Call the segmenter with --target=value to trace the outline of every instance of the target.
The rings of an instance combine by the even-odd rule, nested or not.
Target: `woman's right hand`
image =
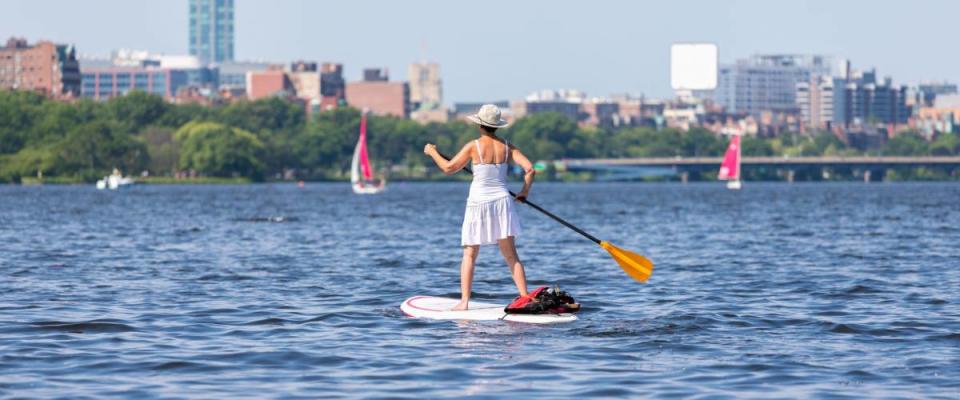
[[[423,151],[425,155],[430,156],[432,156],[433,152],[436,152],[436,148],[435,144],[427,143],[424,147]]]

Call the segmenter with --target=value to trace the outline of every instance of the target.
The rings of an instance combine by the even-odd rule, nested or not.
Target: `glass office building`
[[[234,60],[234,0],[189,0],[189,54],[195,56],[203,63],[218,63]]]
[[[171,99],[175,96],[180,88],[188,84],[188,72],[183,70],[135,67],[102,67],[98,68],[85,68],[81,70],[82,80],[82,88],[81,93],[82,97],[102,100],[125,95],[131,91],[137,90]]]
[[[731,112],[745,112],[758,117],[763,111],[771,111],[777,113],[795,113],[799,111],[796,98],[797,83],[810,82],[813,77],[840,75],[839,67],[844,61],[829,56],[817,55],[756,55],[746,59],[737,60],[735,64],[721,65],[718,72],[718,85],[711,95],[703,96],[711,99]]]

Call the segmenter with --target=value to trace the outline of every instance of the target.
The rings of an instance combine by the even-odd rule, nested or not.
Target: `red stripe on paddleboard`
[[[410,306],[411,307],[421,310],[428,311],[448,311],[446,310],[434,309],[424,308],[413,304],[413,301],[424,298],[428,298],[431,296],[416,296],[406,301],[406,304]]]

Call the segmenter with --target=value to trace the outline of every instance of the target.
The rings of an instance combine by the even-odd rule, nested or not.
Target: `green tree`
[[[254,133],[264,146],[262,159],[266,170],[279,173],[283,169],[297,166],[297,159],[292,156],[294,149],[295,137],[303,132],[306,122],[306,116],[305,109],[302,103],[277,97],[269,97],[253,101],[238,101],[221,108],[213,118],[218,122]]]
[[[144,169],[148,161],[148,157],[145,146],[142,142],[131,136],[116,125],[100,121],[96,121],[75,127],[68,132],[65,138],[52,147],[56,157],[56,163],[51,167],[53,174],[64,176],[76,175],[86,180],[90,180],[103,175],[114,168],[118,168],[125,172],[136,172]]]
[[[565,152],[567,157],[574,158],[586,158],[597,157],[604,154],[604,142],[612,135],[603,129],[591,128],[582,128],[577,130],[573,138],[567,143],[567,147]]]
[[[683,139],[682,133],[678,129],[669,128],[651,132],[648,136],[646,142],[638,144],[642,147],[641,153],[635,156],[648,157],[671,157],[684,156]]]
[[[609,143],[604,149],[603,154],[609,157],[634,157],[643,156],[647,153],[644,149],[645,144],[650,143],[655,133],[652,128],[644,127],[632,127],[619,130],[613,133],[606,142]]]
[[[930,145],[930,154],[936,156],[948,156],[960,154],[960,139],[957,134],[951,133],[941,133]]]
[[[178,165],[182,170],[192,170],[208,176],[225,177],[245,176],[257,180],[263,179],[264,163],[260,158],[263,151],[263,144],[256,136],[249,132],[238,128],[233,128],[219,123],[207,122],[191,122],[180,128],[175,134],[175,139],[181,144]]]
[[[305,126],[306,119],[304,106],[300,103],[287,100],[277,97],[270,97],[253,101],[240,101],[232,103],[220,109],[219,114],[215,119],[219,122],[231,126],[240,128],[257,134],[260,139],[264,139],[264,136],[283,131],[293,132],[301,129]]]
[[[921,136],[914,132],[905,132],[898,135],[888,141],[883,150],[884,155],[901,156],[914,156],[925,155],[929,153],[928,143]]]
[[[577,123],[566,116],[556,113],[536,113],[517,120],[509,129],[508,140],[522,150],[531,160],[558,159],[566,156],[567,145],[577,133]]]
[[[161,117],[153,122],[156,125],[166,127],[180,127],[189,122],[196,121],[213,120],[216,112],[219,108],[202,105],[195,103],[188,103],[184,104],[172,104],[168,105],[166,113]]]
[[[139,90],[134,90],[123,96],[114,97],[107,101],[106,105],[107,111],[114,121],[125,125],[130,132],[139,132],[145,127],[159,121],[166,114],[170,107],[160,96],[153,94],[149,94]]]
[[[360,111],[349,108],[340,108],[322,112],[312,121],[307,125],[303,132],[292,139],[292,150],[298,162],[299,167],[307,170],[311,175],[322,176],[326,173],[338,175],[349,168],[350,159],[359,133]]]
[[[46,101],[44,97],[33,92],[22,91],[0,90],[0,154],[12,154],[20,151],[29,139],[34,128],[38,117],[42,115],[41,110]]]
[[[148,169],[152,175],[164,175],[172,173],[177,170],[179,159],[179,144],[174,139],[174,129],[168,127],[156,126],[146,127],[138,136],[145,145],[149,158]]]
[[[832,133],[826,132],[821,132],[813,136],[805,136],[802,143],[799,144],[802,150],[802,155],[809,156],[839,155],[846,147],[844,143]]]
[[[766,157],[773,156],[776,154],[770,140],[765,140],[753,137],[743,137],[741,143],[741,152],[742,156],[757,156]]]
[[[681,134],[682,146],[682,156],[695,157],[718,156],[724,152],[726,145],[722,139],[717,135],[705,129],[696,127]]]
[[[15,182],[19,181],[24,177],[29,177],[36,176],[38,172],[44,172],[48,174],[53,171],[57,161],[55,153],[49,148],[24,148],[15,154],[11,155],[0,156],[0,182]]]

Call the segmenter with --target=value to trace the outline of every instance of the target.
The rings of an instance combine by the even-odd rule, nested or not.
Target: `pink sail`
[[[735,180],[739,179],[740,173],[740,135],[734,135],[727,149],[719,171],[718,178],[720,180]]]
[[[372,180],[373,177],[368,157],[366,139],[366,135],[367,119],[366,114],[363,114],[361,119],[359,145],[359,154],[361,171],[364,180],[368,181]]]

